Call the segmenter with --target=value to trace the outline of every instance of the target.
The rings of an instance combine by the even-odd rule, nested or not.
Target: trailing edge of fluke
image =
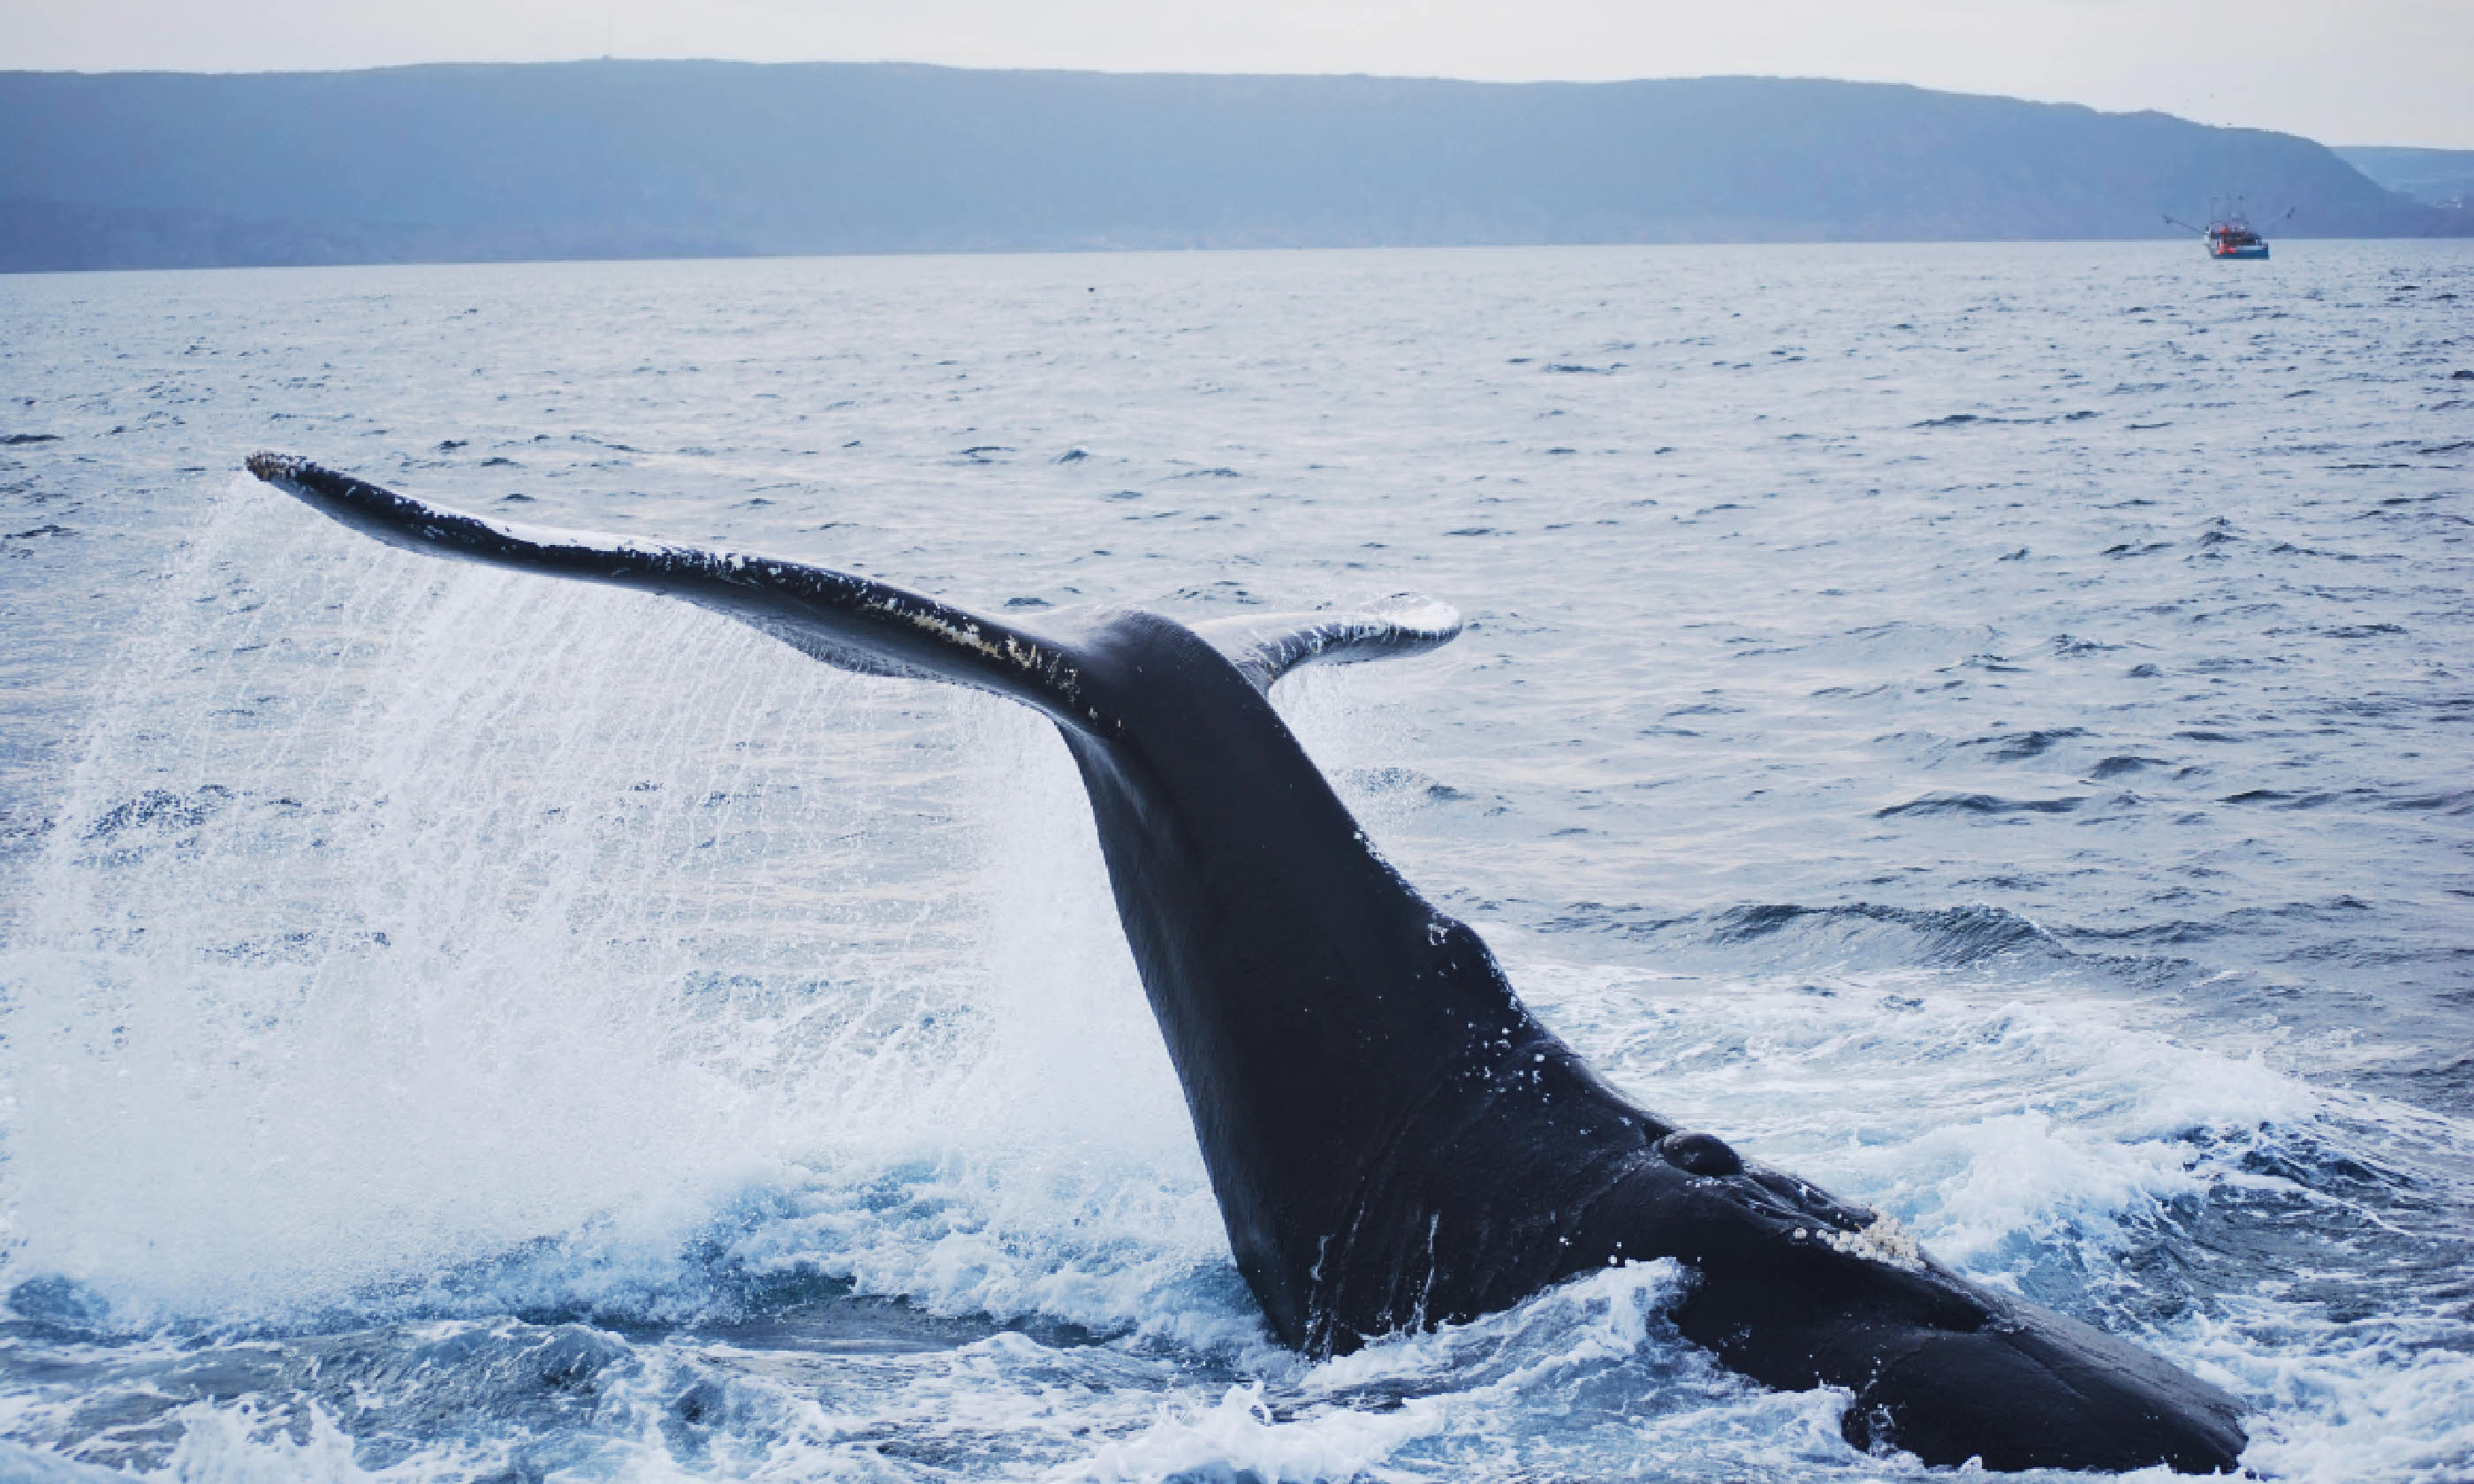
[[[1186,625],[1146,611],[1096,609],[1042,613],[1036,624],[997,622],[885,584],[789,562],[499,523],[430,505],[283,455],[255,454],[251,471],[352,528],[414,551],[666,594],[719,611],[842,668],[971,684],[1031,705],[1055,721],[1086,786],[1125,932],[1179,1078],[1237,1263],[1279,1338],[1314,1356],[1347,1352],[1376,1336],[1499,1311],[1556,1281],[1626,1260],[1674,1257],[1695,1275],[1671,1315],[1681,1332],[1742,1374],[1778,1388],[1839,1387],[1852,1394],[1842,1429],[1856,1447],[1906,1448],[1931,1464],[2124,1471],[2162,1464],[2194,1472],[2234,1469],[2245,1443],[2236,1399],[2125,1341],[1961,1278],[1927,1255],[1890,1217],[1848,1203],[1632,1105],[1525,1009],[1475,932],[1435,910],[1381,858],[1268,702],[1268,686],[1296,665],[1417,653],[1452,639],[1460,620],[1443,605],[1395,599],[1363,612]]]

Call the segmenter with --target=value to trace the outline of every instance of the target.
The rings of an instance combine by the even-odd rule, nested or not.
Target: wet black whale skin
[[[837,666],[960,682],[1025,701],[1055,720],[1086,785],[1124,928],[1181,1083],[1237,1264],[1281,1340],[1313,1355],[1347,1352],[1377,1335],[1499,1311],[1558,1280],[1628,1259],[1676,1257],[1695,1276],[1672,1321],[1734,1370],[1777,1388],[1845,1387],[1850,1442],[1904,1448],[1936,1465],[1978,1459],[1991,1468],[2233,1470],[2245,1442],[2234,1398],[2121,1339],[1967,1281],[1826,1193],[1631,1105],[1527,1012],[1476,933],[1434,909],[1382,859],[1268,702],[1267,686],[1295,664],[1428,649],[1458,629],[1308,614],[1288,631],[1211,625],[1212,638],[1160,615],[1118,610],[1043,614],[1038,628],[1007,626],[867,580],[789,562],[497,524],[419,502],[290,457],[257,455],[252,471],[349,525],[409,549],[668,594],[730,614]]]

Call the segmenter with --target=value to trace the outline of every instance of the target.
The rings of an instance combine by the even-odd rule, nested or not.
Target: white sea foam
[[[201,1404],[182,1409],[181,1439],[158,1475],[185,1484],[366,1484],[375,1476],[356,1466],[352,1442],[323,1409],[310,1409],[304,1436],[296,1440],[286,1429],[267,1426],[250,1404],[226,1408]]]
[[[1507,1411],[1622,1368],[1655,1344],[1658,1360],[1671,1362],[1679,1344],[1670,1331],[1654,1339],[1656,1316],[1680,1289],[1684,1276],[1673,1263],[1650,1263],[1584,1276],[1500,1315],[1422,1334],[1398,1335],[1287,1377],[1277,1413],[1261,1381],[1229,1387],[1207,1408],[1185,1402],[1167,1405],[1152,1425],[1050,1472],[1051,1479],[1161,1480],[1201,1472],[1289,1481],[1427,1477],[1460,1436],[1493,1429]],[[1422,1445],[1418,1458],[1399,1458],[1411,1444]],[[1395,1404],[1368,1407],[1377,1398]]]

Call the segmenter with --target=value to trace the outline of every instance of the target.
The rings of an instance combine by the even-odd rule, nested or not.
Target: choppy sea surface
[[[1200,618],[1419,590],[1460,606],[1469,632],[1440,654],[1284,681],[1274,700],[1395,865],[1491,941],[1532,1007],[1643,1104],[1899,1217],[1959,1269],[2148,1345],[2251,1404],[2249,1469],[2276,1480],[2464,1481],[2474,1448],[2474,247],[2281,242],[2269,263],[2214,264],[2181,244],[1060,256],[361,269],[0,277],[0,1477],[45,1479],[1873,1480],[1933,1472],[1839,1441],[1840,1395],[1770,1393],[1719,1370],[1661,1317],[1686,1274],[1653,1264],[1582,1279],[1495,1317],[1312,1365],[1275,1348],[1231,1264],[1180,1097],[1121,939],[1071,766],[1043,723],[988,697],[831,672],[728,622],[659,600],[424,561],[361,539],[237,473],[272,446],[472,511],[765,552],[866,573],[996,614],[1103,601]]]

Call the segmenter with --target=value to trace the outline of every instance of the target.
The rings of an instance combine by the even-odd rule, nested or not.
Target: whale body
[[[1345,1352],[1386,1333],[1476,1318],[1580,1273],[1631,1260],[1674,1257],[1695,1275],[1670,1315],[1680,1331],[1735,1371],[1778,1389],[1842,1388],[1853,1395],[1841,1429],[1856,1448],[1902,1448],[1935,1465],[1979,1460],[1988,1468],[2233,1470],[2245,1444],[2236,1399],[2124,1340],[1958,1277],[1885,1218],[1633,1105],[1528,1012],[1478,935],[1430,905],[1382,859],[1267,700],[1272,682],[1300,665],[1418,653],[1452,639],[1459,618],[1442,605],[1398,599],[1362,612],[1185,625],[1147,611],[1093,609],[1042,614],[1036,626],[990,620],[883,583],[796,562],[497,522],[427,504],[285,455],[256,454],[251,471],[349,526],[415,551],[666,594],[730,615],[839,668],[972,685],[1033,706],[1056,723],[1086,787],[1127,939],[1180,1082],[1237,1265],[1277,1338],[1314,1357]]]

